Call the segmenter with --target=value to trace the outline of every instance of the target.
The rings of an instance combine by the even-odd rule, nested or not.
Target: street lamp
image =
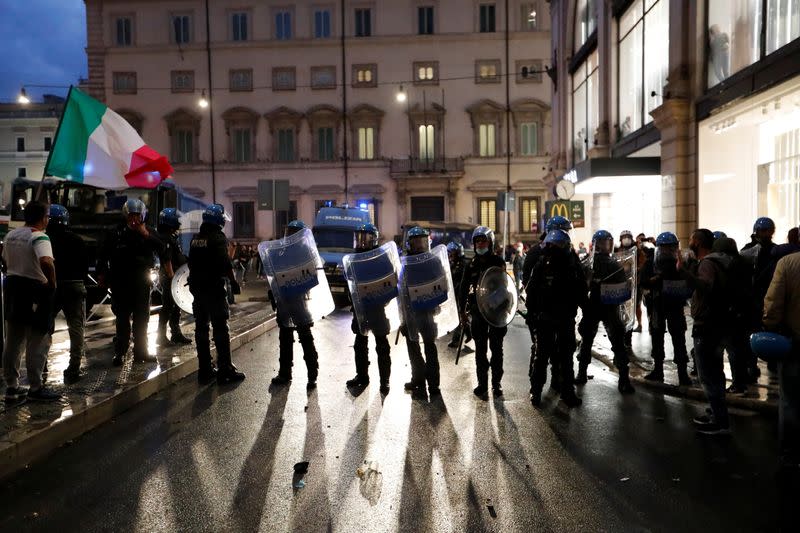
[[[401,86],[400,84],[399,90],[396,95],[396,101],[400,103],[404,102],[407,100],[407,96],[405,91],[402,84]]]
[[[205,94],[205,90],[203,89],[201,93],[201,95],[198,101],[198,105],[199,107],[204,109],[208,107],[209,103],[207,99]]]
[[[27,95],[26,91],[24,87],[22,87],[19,94],[17,99],[18,103],[23,104],[28,104],[30,103],[30,99]]]

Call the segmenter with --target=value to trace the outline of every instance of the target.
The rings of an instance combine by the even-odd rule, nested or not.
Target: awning
[[[576,184],[597,177],[648,176],[656,176],[661,174],[661,157],[629,157],[625,158],[591,158],[579,163],[572,169],[559,178],[564,179]]]

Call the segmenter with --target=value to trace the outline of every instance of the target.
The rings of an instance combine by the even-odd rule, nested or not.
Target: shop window
[[[661,105],[663,89],[666,82],[668,64],[669,14],[669,3],[665,0],[648,1],[636,0],[621,16],[619,22],[619,130],[621,138],[652,121],[649,112]]]
[[[255,202],[233,202],[233,233],[235,238],[251,238],[255,236],[255,226],[254,222],[255,216]]]
[[[475,65],[475,83],[500,83],[501,64],[500,60],[476,60]]]
[[[253,137],[251,128],[237,128],[232,130],[232,137],[233,161],[238,163],[251,162],[253,158],[252,149],[252,139]]]
[[[331,9],[317,9],[314,13],[314,38],[331,38]]]
[[[792,41],[800,37],[800,1],[796,0],[767,0],[767,20],[766,53],[768,54],[773,52]]]
[[[495,124],[479,124],[479,153],[480,157],[494,157],[496,154],[496,129]]]
[[[330,161],[334,159],[334,129],[331,127],[322,127],[317,129],[317,159],[321,161]]]
[[[369,160],[374,159],[374,128],[370,127],[361,127],[357,129],[358,157],[359,160]]]
[[[493,4],[479,4],[479,32],[484,33],[496,32],[496,6]]]
[[[425,161],[430,161],[434,159],[435,155],[435,126],[430,124],[427,125],[423,124],[418,126],[418,135],[419,159]]]
[[[576,13],[574,33],[574,50],[577,51],[588,41],[591,35],[595,32],[597,24],[597,8],[598,0],[578,0],[576,4]]]
[[[285,162],[290,162],[295,160],[295,151],[294,140],[295,134],[294,129],[288,128],[285,128],[277,130],[278,140],[277,148],[278,152],[278,161]]]
[[[522,123],[519,128],[520,136],[520,147],[521,155],[526,156],[533,156],[538,155],[538,143],[537,124],[532,122],[530,123]]]
[[[588,155],[588,150],[594,147],[594,133],[599,123],[598,109],[599,105],[599,94],[597,61],[598,55],[596,50],[589,57],[578,69],[573,76],[573,92],[572,96],[573,104],[573,162],[577,163],[585,159]]]
[[[760,40],[762,9],[762,0],[739,0],[735,2],[714,0],[708,0],[708,82],[709,87],[716,85],[738,71],[756,62],[761,54]]]
[[[523,197],[519,199],[520,212],[519,227],[521,232],[528,233],[538,233],[539,231],[538,223],[539,217],[538,211],[539,205],[539,197]]]
[[[478,200],[478,221],[479,225],[488,227],[497,232],[497,206],[495,198],[482,198]]]

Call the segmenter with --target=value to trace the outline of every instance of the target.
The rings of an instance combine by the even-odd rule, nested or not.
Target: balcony
[[[434,158],[430,159],[408,158],[397,159],[393,158],[390,163],[390,171],[393,176],[398,177],[402,175],[425,175],[429,176],[437,174],[444,175],[463,175],[464,171],[464,162],[463,158]]]

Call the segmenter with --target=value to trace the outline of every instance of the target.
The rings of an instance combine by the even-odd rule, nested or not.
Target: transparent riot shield
[[[176,271],[172,280],[170,290],[175,304],[183,311],[189,314],[193,314],[193,296],[190,291],[188,283],[189,273],[188,263],[183,265]]]
[[[400,262],[397,247],[394,242],[388,242],[378,248],[366,252],[345,255],[343,259],[344,274],[350,291],[352,302],[360,333],[365,336],[370,330],[377,336],[386,335],[400,326],[400,318],[396,298],[398,294],[398,276],[400,269]]]
[[[422,337],[423,341],[430,342],[452,330],[459,324],[458,309],[445,245],[440,245],[426,253],[400,257],[401,267],[399,278],[399,300],[401,319],[410,338]]]
[[[619,317],[627,330],[632,330],[635,324],[635,316],[637,281],[637,251],[635,247],[627,250],[614,253],[610,258],[610,263],[604,268],[602,272],[598,272],[597,263],[595,263],[594,277],[601,276],[599,280],[594,280],[600,282],[600,295],[601,303],[608,305],[617,305]]]
[[[499,328],[506,327],[513,319],[516,313],[518,296],[513,278],[502,267],[491,267],[484,272],[477,288],[475,297],[478,309],[485,320],[491,325]]]
[[[280,324],[285,327],[294,327],[302,325],[308,325],[332,312],[335,306],[329,286],[323,270],[323,263],[317,249],[311,229],[306,228],[294,234],[281,239],[261,242],[258,247],[270,287],[277,307]]]
[[[757,259],[761,249],[761,245],[762,244],[758,243],[748,248],[744,248],[740,251],[740,255],[749,265],[754,266],[756,265]]]

